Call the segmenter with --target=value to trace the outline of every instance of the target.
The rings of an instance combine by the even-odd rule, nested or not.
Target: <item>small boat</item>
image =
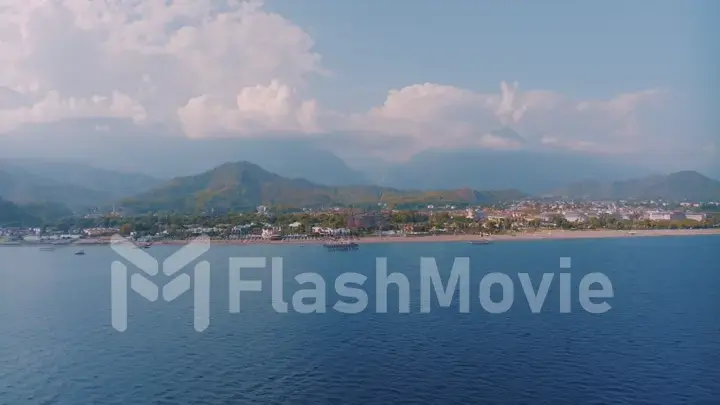
[[[81,251],[78,251],[74,254],[77,255],[85,255],[85,253],[82,249]]]
[[[354,242],[344,241],[335,241],[329,242],[322,245],[329,250],[334,251],[342,251],[355,250],[359,248],[359,244]]]
[[[483,245],[490,244],[490,241],[485,239],[481,239],[483,240],[477,240],[468,242],[472,245]]]

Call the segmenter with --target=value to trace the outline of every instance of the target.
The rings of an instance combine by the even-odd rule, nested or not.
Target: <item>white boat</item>
[[[331,251],[336,250],[344,251],[351,250],[355,250],[359,248],[359,244],[355,242],[351,241],[347,241],[343,240],[344,241],[331,241],[323,244],[324,247]]]
[[[481,239],[483,240],[478,240],[470,241],[469,243],[472,245],[483,245],[490,244],[490,241],[486,239]]]

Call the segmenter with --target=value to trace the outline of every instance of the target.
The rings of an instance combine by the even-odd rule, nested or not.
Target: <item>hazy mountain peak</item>
[[[603,182],[596,180],[587,180],[570,184],[563,189],[555,191],[551,194],[575,198],[606,199],[651,199],[705,201],[720,201],[720,182],[703,175],[695,171],[683,171],[664,175],[655,175],[623,181]]]
[[[298,208],[338,205],[376,205],[380,202],[395,203],[463,202],[476,204],[494,203],[500,200],[523,198],[523,194],[514,190],[505,190],[493,192],[482,192],[469,189],[426,192],[414,190],[402,190],[372,186],[354,186],[334,187],[317,184],[300,178],[293,179],[280,176],[246,161],[240,161],[223,164],[213,169],[197,175],[176,178],[159,187],[125,200],[122,205],[129,210],[135,212],[160,211],[190,211],[195,210],[206,211],[210,209],[222,211],[254,209],[258,205],[281,205]]]

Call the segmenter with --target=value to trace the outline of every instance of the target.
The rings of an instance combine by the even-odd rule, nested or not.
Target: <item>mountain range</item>
[[[650,171],[617,162],[613,163],[593,157],[546,151],[542,152],[517,150],[491,151],[480,149],[464,149],[466,150],[430,151],[419,153],[406,162],[387,166],[381,171],[373,173],[372,183],[384,186],[398,188],[436,189],[468,187],[478,189],[515,188],[531,194],[537,194],[564,186],[569,183],[585,178],[598,178],[604,181],[610,181],[620,178],[625,178],[629,173],[639,176],[650,175]]]
[[[367,138],[360,134],[327,133],[310,137],[300,134],[272,134],[259,138],[238,138],[236,134],[218,134],[216,138],[191,139],[174,129],[162,126],[136,125],[129,121],[108,119],[76,119],[47,124],[29,125],[5,135],[13,138],[0,151],[0,158],[26,158],[71,161],[86,165],[127,172],[141,172],[151,177],[165,179],[196,174],[216,167],[226,162],[249,161],[283,177],[300,177],[316,183],[333,186],[370,185],[404,189],[453,189],[465,187],[479,190],[503,188],[513,188],[536,194],[559,188],[573,182],[589,178],[608,181],[646,176],[654,173],[643,166],[626,163],[632,160],[582,153],[570,153],[549,149],[491,150],[487,149],[431,150],[385,160],[365,152],[368,148],[383,149],[392,137]],[[507,143],[522,144],[526,143],[521,135],[509,128],[502,128],[485,135]],[[392,150],[403,150],[402,144],[392,144]]]
[[[682,171],[663,176],[657,175],[623,181],[605,182],[597,180],[587,180],[573,183],[564,188],[548,193],[550,195],[574,198],[601,199],[611,200],[628,199],[647,200],[658,199],[678,201],[720,201],[720,182],[693,171]]]
[[[76,163],[23,159],[11,159],[9,160],[0,160],[0,196],[17,203],[44,203],[49,202],[58,203],[77,209],[110,204],[120,198],[137,193],[161,184],[162,181],[145,175],[102,169]]]
[[[463,189],[435,191],[403,190],[373,186],[358,185],[354,186],[332,186],[320,185],[301,178],[287,178],[268,171],[255,164],[244,162],[227,163],[198,175],[175,178],[161,186],[122,201],[122,207],[132,212],[165,211],[203,211],[252,210],[259,205],[284,206],[290,208],[314,208],[335,206],[391,204],[395,205],[445,203],[493,204],[505,200],[514,200],[524,198],[524,194],[516,190],[482,191]]]
[[[42,160],[12,159],[0,161],[0,196],[21,206],[37,217],[52,218],[96,207],[107,209],[116,204],[134,212],[164,210],[183,211],[243,209],[253,209],[258,205],[282,205],[290,207],[317,207],[337,205],[354,205],[444,203],[492,204],[500,201],[521,199],[525,196],[524,192],[507,186],[494,178],[499,169],[479,174],[485,184],[493,186],[486,189],[507,191],[480,191],[463,185],[462,180],[447,178],[429,169],[418,168],[417,172],[410,171],[405,174],[419,180],[408,184],[435,184],[434,192],[422,187],[394,187],[364,184],[326,185],[297,176],[283,176],[246,161],[227,163],[195,175],[178,177],[168,180],[141,174],[102,169],[77,163],[51,162]],[[620,181],[586,180],[566,185],[538,195],[596,199],[655,199],[705,201],[720,201],[720,182],[693,171],[685,171],[666,175],[654,175]],[[472,167],[472,159],[455,161],[436,152],[435,163],[461,172]],[[489,159],[484,163],[505,167],[500,156],[501,161]],[[521,173],[506,173],[505,178]]]

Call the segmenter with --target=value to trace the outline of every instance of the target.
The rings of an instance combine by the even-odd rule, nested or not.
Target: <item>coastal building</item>
[[[589,216],[585,215],[585,214],[573,211],[569,212],[563,212],[562,217],[568,222],[584,222],[589,219]]]
[[[584,222],[588,220],[588,215],[585,214],[581,212],[575,211],[567,211],[563,213],[564,218],[569,222]]]
[[[316,226],[312,228],[312,232],[316,234],[324,235],[329,236],[341,236],[350,234],[352,230],[345,228],[337,228],[339,229],[329,228]]]
[[[677,211],[649,211],[645,213],[645,218],[652,221],[663,221],[678,220],[682,220],[686,219],[685,213]]]
[[[119,228],[87,228],[89,229],[84,229],[83,232],[86,236],[91,237],[110,236],[119,232]]]
[[[362,229],[381,228],[389,224],[388,215],[390,214],[380,211],[378,212],[350,213],[348,216],[346,227],[349,229]]]
[[[686,219],[701,222],[707,219],[708,215],[704,213],[686,213],[685,215]]]
[[[539,215],[539,219],[543,222],[548,223],[553,221],[554,219],[558,214],[553,212],[544,212]]]
[[[281,234],[281,230],[282,231],[280,227],[270,227],[262,230],[261,237],[264,239],[270,239]]]
[[[468,208],[465,213],[465,217],[472,220],[477,221],[483,221],[487,219],[488,217],[486,213],[484,211],[470,208]]]

